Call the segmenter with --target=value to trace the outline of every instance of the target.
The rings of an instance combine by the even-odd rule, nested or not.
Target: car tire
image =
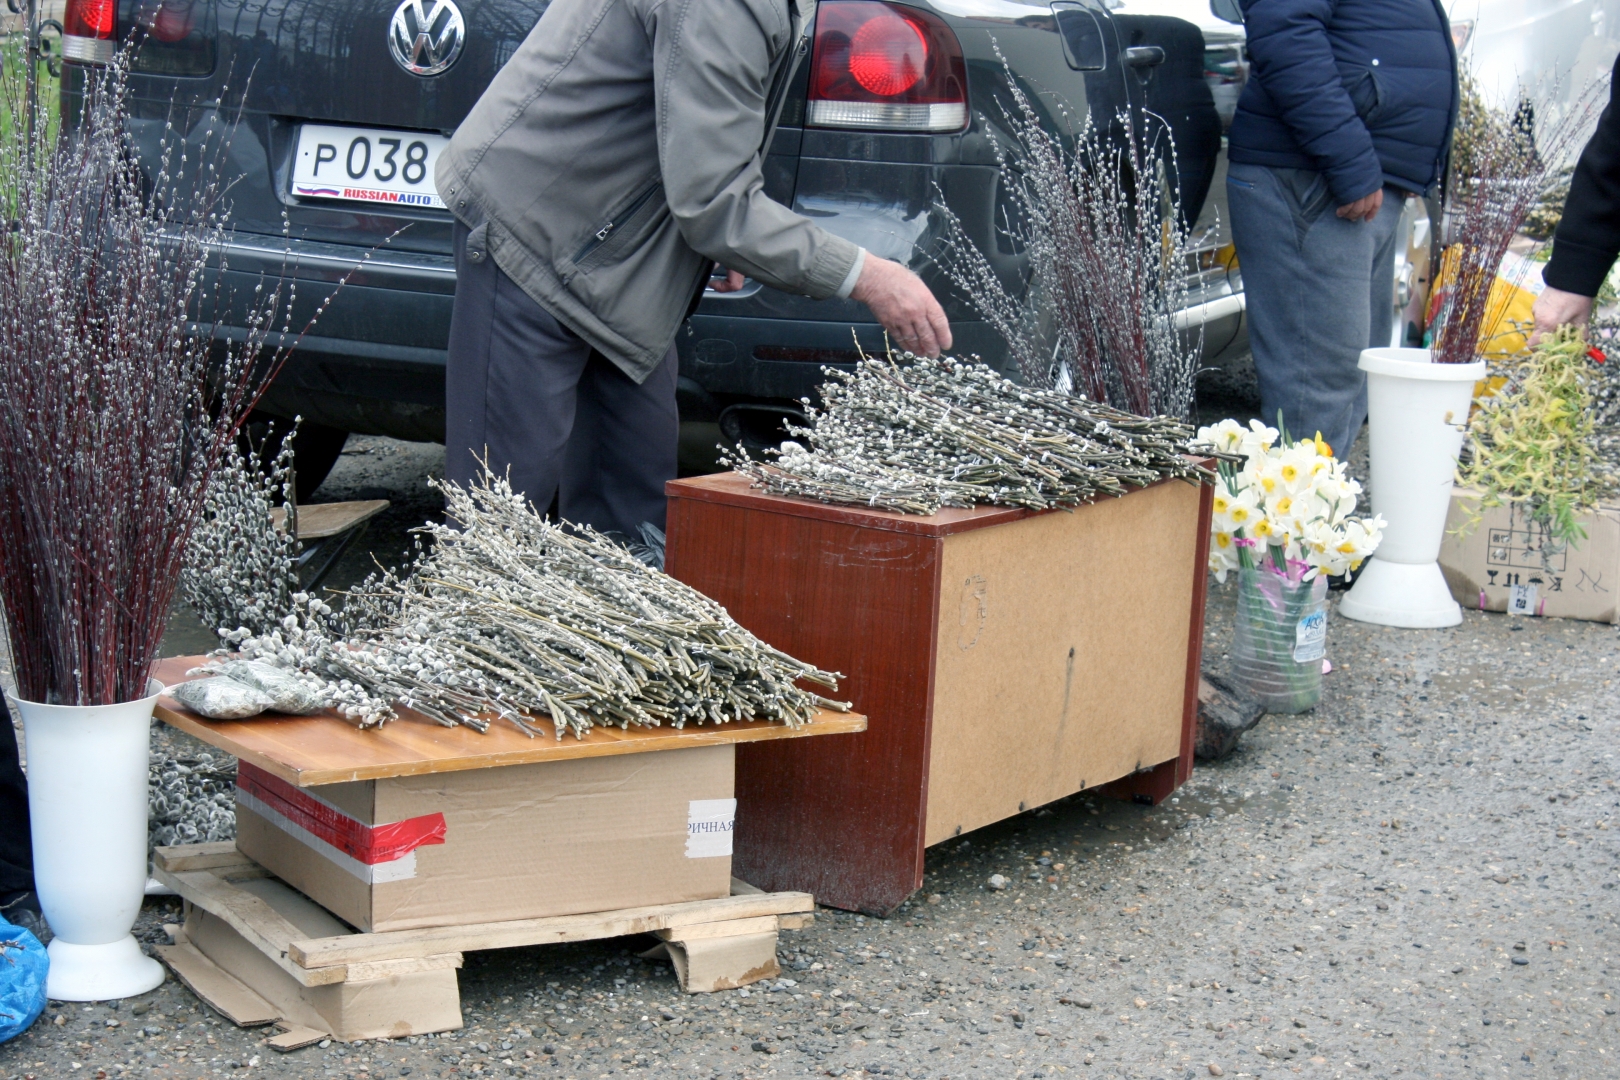
[[[306,504],[327,477],[341,454],[349,433],[333,427],[301,420],[294,435],[294,500],[299,505]],[[241,436],[244,453],[252,453],[258,458],[261,468],[266,468],[279,452],[283,442],[293,427],[293,421],[254,412],[243,426]]]

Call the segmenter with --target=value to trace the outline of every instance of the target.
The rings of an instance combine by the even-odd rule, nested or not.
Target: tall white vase
[[[1363,351],[1358,365],[1368,376],[1372,509],[1387,520],[1381,543],[1340,604],[1339,614],[1359,621],[1408,628],[1436,628],[1460,624],[1462,611],[1452,596],[1437,562],[1475,383],[1486,376],[1486,363],[1435,364],[1427,349],[1373,348]]]
[[[130,932],[141,906],[147,879],[148,770],[151,716],[162,686],[153,679],[149,698],[106,706],[53,706],[13,698],[24,723],[35,887],[54,937],[47,949],[50,965],[46,991],[51,999],[71,1001],[114,1000],[145,993],[165,981],[161,964],[143,954]]]

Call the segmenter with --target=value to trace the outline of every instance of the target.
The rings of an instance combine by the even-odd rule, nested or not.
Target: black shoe
[[[12,924],[27,930],[43,941],[49,933],[39,902],[37,894],[31,890],[25,890],[0,897],[0,916]]]
[[[1358,572],[1348,571],[1343,575],[1328,575],[1328,591],[1339,591],[1348,590],[1353,584]]]

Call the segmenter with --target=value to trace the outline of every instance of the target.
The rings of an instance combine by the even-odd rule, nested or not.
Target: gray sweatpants
[[[544,513],[555,495],[561,519],[633,537],[643,521],[664,529],[666,516],[665,483],[676,477],[679,422],[676,400],[677,359],[673,345],[661,363],[640,385],[529,297],[483,252],[468,253],[468,229],[459,223],[453,228],[457,283],[450,331],[446,377],[446,477],[464,486],[481,473],[484,454],[493,472],[509,475],[513,487]]]
[[[1246,297],[1251,345],[1261,393],[1263,421],[1275,425],[1280,408],[1289,434],[1298,440],[1320,433],[1338,456],[1347,455],[1365,420],[1367,411],[1366,379],[1356,365],[1364,347],[1389,345],[1393,320],[1393,259],[1404,192],[1388,187],[1380,213],[1370,221],[1350,222],[1336,216],[1337,203],[1321,173],[1233,162],[1228,173],[1229,214]]]

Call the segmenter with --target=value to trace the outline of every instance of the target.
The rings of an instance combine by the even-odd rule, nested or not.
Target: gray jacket
[[[485,250],[526,293],[639,382],[659,364],[707,277],[712,260],[777,288],[819,298],[848,294],[865,254],[764,195],[761,158],[766,130],[814,9],[814,2],[782,0],[555,0],[476,104],[438,160],[436,178],[440,195],[463,223],[486,227]]]

